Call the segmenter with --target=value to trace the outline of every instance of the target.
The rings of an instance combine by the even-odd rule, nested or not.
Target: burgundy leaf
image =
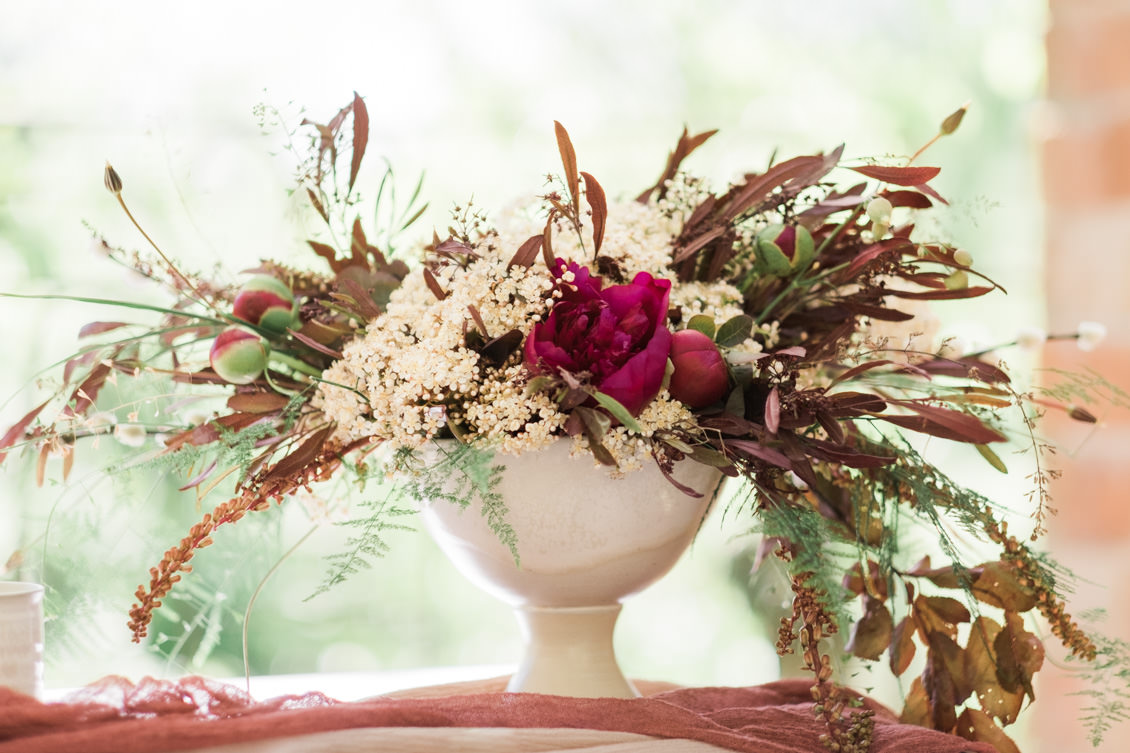
[[[520,266],[528,268],[533,264],[545,241],[545,235],[535,235],[526,240],[519,248],[508,264],[508,267]]]
[[[893,361],[885,359],[878,359],[880,360],[871,361],[860,364],[848,369],[838,376],[830,383],[829,388],[841,382],[847,381],[869,370],[894,363]],[[839,393],[846,394],[858,395],[864,393]]]
[[[1004,436],[986,426],[976,417],[959,411],[918,403],[913,401],[891,400],[890,402],[913,411],[919,415],[913,416],[882,414],[878,418],[908,429],[955,441],[982,444],[1006,440]]]
[[[932,207],[933,203],[929,197],[917,191],[911,190],[897,190],[893,191],[884,191],[880,195],[889,200],[894,207],[906,207],[923,209]]]
[[[856,392],[843,392],[827,396],[831,403],[828,407],[829,412],[837,418],[849,416],[853,417],[882,412],[886,407],[886,402],[877,396],[866,393]]]
[[[898,459],[893,456],[885,456],[869,454],[830,442],[812,437],[808,437],[803,440],[808,449],[808,454],[819,459],[837,463],[855,468],[874,468],[886,466]]]
[[[656,184],[642,192],[635,200],[640,203],[646,203],[653,192],[659,191],[659,198],[663,198],[666,191],[665,184],[676,175],[682,161],[718,131],[712,130],[691,136],[685,127],[673,151],[669,153],[666,165],[662,174]]]
[[[855,277],[862,268],[883,254],[889,252],[900,251],[913,245],[906,240],[901,238],[889,238],[878,242],[864,248],[851,262],[847,269],[843,274],[847,277]]]
[[[318,197],[312,188],[307,188],[307,193],[311,203],[324,221],[329,222],[329,216],[327,211]]]
[[[50,398],[30,411],[11,427],[8,430],[0,440],[0,464],[5,459],[8,449],[23,436],[28,427],[50,402]]]
[[[100,363],[93,367],[87,376],[79,385],[72,394],[71,399],[62,411],[64,416],[81,416],[92,405],[111,370],[110,366],[105,363]]]
[[[727,439],[724,443],[726,448],[748,456],[757,458],[776,466],[787,469],[792,469],[792,464],[788,457],[776,449],[766,447],[757,442],[749,440]]]
[[[887,290],[887,295],[903,298],[921,300],[939,300],[960,299],[977,297],[993,291],[993,287],[975,286],[961,289],[949,290],[911,291]]]
[[[331,268],[334,272],[338,272],[346,265],[337,258],[337,251],[332,246],[308,239],[307,243],[317,255],[327,260]]]
[[[79,332],[78,337],[82,338],[114,330],[124,326],[129,326],[128,322],[94,322],[84,325]]]
[[[840,300],[838,304],[854,314],[868,317],[875,320],[899,322],[912,320],[915,315],[882,306],[862,303],[851,300]]]
[[[472,319],[484,338],[490,338],[490,335],[478,309],[472,303],[467,307]]]
[[[267,486],[267,482],[276,479],[283,479],[291,476],[301,471],[317,458],[334,428],[332,424],[324,427],[312,433],[292,452],[283,458],[264,474],[261,485]]]
[[[577,160],[574,148],[567,132],[560,122],[554,121],[555,130],[557,142],[565,173],[565,177],[575,214],[579,214],[579,197],[578,193],[579,183]]]
[[[688,486],[681,483],[674,478],[664,465],[656,459],[657,464],[661,472],[668,482],[669,482],[680,491],[693,498],[702,498],[704,494]]]
[[[212,461],[203,471],[189,481],[184,485],[178,488],[178,491],[184,491],[197,486],[207,479],[215,470],[217,466],[217,461]]]
[[[958,359],[945,359],[941,358],[916,364],[918,368],[926,373],[972,378],[975,371],[978,379],[990,383],[1008,383],[1010,379],[1006,372],[997,367],[984,362],[972,355]]]
[[[238,412],[263,414],[280,411],[288,405],[289,398],[274,392],[245,392],[232,395],[227,402],[227,406],[232,410]]]
[[[585,171],[580,173],[585,183],[586,199],[592,211],[594,250],[594,256],[598,253],[602,245],[606,220],[608,214],[606,197],[603,189],[594,177]]]
[[[848,168],[866,176],[887,183],[905,186],[918,186],[926,183],[940,173],[940,168],[936,167],[908,166],[908,167],[872,165]]]
[[[288,329],[287,332],[296,339],[311,349],[335,359],[339,359],[344,356],[341,352],[330,347],[299,331]]]
[[[352,190],[358,174],[361,162],[367,146],[369,131],[369,119],[366,107],[362,98],[355,91],[352,105],[353,117],[353,130],[352,153],[348,189]]]
[[[369,292],[357,281],[348,277],[338,277],[338,285],[343,288],[355,302],[358,312],[368,320],[372,320],[381,315],[381,310],[373,300]]]
[[[436,298],[441,301],[447,297],[447,292],[445,292],[431,270],[425,267],[423,270],[423,276],[427,286]]]

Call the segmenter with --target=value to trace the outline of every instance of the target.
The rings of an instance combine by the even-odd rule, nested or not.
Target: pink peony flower
[[[556,275],[564,295],[554,303],[545,321],[535,325],[525,343],[525,360],[532,373],[557,375],[561,370],[587,380],[592,387],[618,401],[635,417],[661,389],[671,344],[671,334],[666,325],[670,280],[657,279],[645,272],[638,273],[631,283],[604,288],[602,279],[591,274],[587,268],[559,260]],[[574,278],[569,282],[561,279],[570,272]]]

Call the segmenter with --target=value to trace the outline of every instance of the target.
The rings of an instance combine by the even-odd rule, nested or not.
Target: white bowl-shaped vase
[[[466,508],[442,501],[420,505],[425,526],[451,561],[470,581],[514,607],[527,644],[523,659],[507,690],[587,697],[633,697],[639,694],[618,667],[613,650],[613,629],[624,598],[645,589],[668,572],[693,540],[722,477],[716,469],[686,460],[675,466],[674,478],[704,495],[696,499],[675,488],[654,464],[614,479],[588,456],[570,457],[571,440],[561,440],[541,451],[515,456],[496,454],[493,463],[505,466],[498,489],[508,508],[505,518],[516,534],[519,564],[490,528],[477,505]]]

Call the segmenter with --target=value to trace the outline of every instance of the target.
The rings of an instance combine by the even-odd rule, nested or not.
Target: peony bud
[[[237,385],[248,384],[256,380],[266,367],[269,350],[267,342],[254,333],[238,327],[230,327],[217,335],[210,352],[210,362],[213,370],[225,381]]]
[[[686,329],[673,333],[669,356],[674,368],[668,387],[671,396],[692,408],[702,408],[719,401],[727,394],[730,385],[728,369],[720,352],[710,337],[696,330]]]
[[[298,323],[298,304],[291,289],[279,279],[269,275],[257,275],[245,283],[236,297],[233,306],[233,316],[275,334],[281,334]]]
[[[792,272],[803,268],[811,262],[815,254],[815,247],[813,239],[808,229],[800,225],[778,225],[767,226],[757,235],[756,252],[760,271],[779,277],[787,276]]]
[[[1092,351],[1104,340],[1107,334],[1107,329],[1102,323],[1086,321],[1079,324],[1077,335],[1077,344],[1080,350],[1087,351]]]

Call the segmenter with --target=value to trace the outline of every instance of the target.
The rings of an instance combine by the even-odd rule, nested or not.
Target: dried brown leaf
[[[878,660],[891,644],[893,629],[893,619],[889,610],[880,600],[864,596],[865,613],[852,626],[851,636],[845,648],[857,657],[870,660]]]

